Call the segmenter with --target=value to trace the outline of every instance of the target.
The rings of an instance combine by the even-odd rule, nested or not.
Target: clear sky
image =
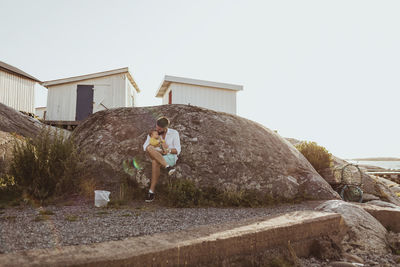
[[[251,1],[188,0],[176,1],[162,0],[125,1],[85,0],[81,1],[43,0],[0,0],[0,60],[19,68],[43,81],[103,71],[128,66],[141,90],[138,100],[140,106],[160,105],[161,101],[154,96],[165,74],[244,85],[244,90],[237,94],[238,115],[258,122],[286,137],[315,141],[337,156],[344,158],[379,156],[400,157],[400,14],[400,1],[337,0]],[[46,90],[37,87],[36,106],[46,106]]]

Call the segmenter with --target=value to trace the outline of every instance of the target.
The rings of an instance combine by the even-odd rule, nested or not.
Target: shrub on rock
[[[321,174],[322,170],[323,170],[330,167],[332,162],[332,156],[325,147],[321,146],[320,146],[315,142],[303,142],[301,143],[296,145],[296,147],[304,156],[311,164],[317,172]]]
[[[80,172],[81,154],[78,153],[75,145],[72,139],[67,139],[61,131],[54,131],[47,127],[42,129],[36,137],[32,138],[27,138],[25,142],[14,143],[13,156],[10,166],[9,174],[12,176],[19,191],[36,200],[42,201],[56,195],[62,195],[73,191],[77,186],[77,178]]]

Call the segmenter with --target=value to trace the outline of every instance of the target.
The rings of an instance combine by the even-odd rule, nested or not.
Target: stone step
[[[311,246],[315,240],[324,236],[334,239],[340,237],[346,228],[343,219],[339,214],[313,211],[297,211],[244,224],[243,222],[229,223],[222,225],[206,226],[178,232],[156,234],[149,236],[141,236],[118,241],[112,241],[88,245],[70,246],[61,247],[56,249],[39,249],[0,255],[0,266],[7,266],[109,266],[173,266],[186,265],[190,266],[229,265],[242,264],[260,265],[273,255],[289,254],[288,241],[293,252],[299,257],[306,257],[310,255]]]
[[[365,203],[358,203],[356,204],[360,206],[374,217],[388,230],[398,233],[400,232],[400,208],[381,207],[379,206],[374,205]]]

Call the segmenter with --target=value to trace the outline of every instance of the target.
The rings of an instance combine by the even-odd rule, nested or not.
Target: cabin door
[[[85,119],[90,115],[93,113],[93,97],[94,93],[93,90],[94,86],[92,85],[77,85],[77,91],[76,112],[76,121],[80,121]]]

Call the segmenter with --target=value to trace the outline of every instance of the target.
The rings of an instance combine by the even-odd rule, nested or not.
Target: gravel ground
[[[71,206],[48,206],[44,208],[38,207],[23,206],[0,209],[0,253],[7,253],[38,248],[53,248],[61,246],[87,244],[116,240],[120,240],[130,237],[183,230],[202,225],[219,225],[224,223],[245,221],[262,217],[276,215],[292,211],[311,210],[317,206],[318,202],[311,202],[299,204],[285,204],[271,207],[257,208],[171,208],[160,206],[155,203],[133,202],[126,206],[118,208],[95,208],[92,202],[79,200]],[[396,266],[397,256],[391,255],[382,256],[368,255],[359,255],[364,259],[364,266]],[[312,257],[299,259],[302,266],[331,266],[329,262],[319,260]]]
[[[16,251],[38,248],[51,248],[68,245],[88,244],[114,240],[121,240],[125,238],[164,232],[170,232],[182,230],[195,226],[226,223],[227,222],[245,220],[262,216],[273,215],[293,211],[314,209],[312,204],[301,204],[291,205],[287,204],[271,207],[257,208],[169,208],[150,203],[138,202],[119,208],[95,208],[92,202],[82,202],[71,206],[48,206],[44,208],[22,207],[7,208],[0,210],[0,253],[8,253]],[[42,215],[43,211],[47,211],[48,215]]]

